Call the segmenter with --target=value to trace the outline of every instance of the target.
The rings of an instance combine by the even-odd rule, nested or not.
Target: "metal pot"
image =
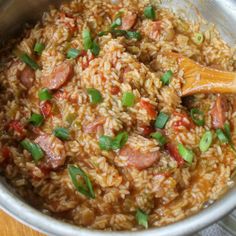
[[[154,235],[162,236],[177,235],[184,235],[191,234],[209,225],[218,220],[228,213],[236,207],[236,188],[233,187],[220,199],[207,208],[192,216],[173,224],[158,228],[153,228],[137,232],[107,232],[87,229],[68,224],[45,215],[27,204],[24,200],[19,197],[12,188],[8,185],[2,176],[0,179],[0,204],[1,208],[23,223],[28,225],[33,228],[50,235],[67,236],[73,236],[84,235],[97,236],[112,235],[116,236],[120,235],[124,236],[133,235],[137,236]],[[180,0],[164,0],[160,3],[177,11],[184,8],[187,16],[192,19],[196,18],[196,8],[200,12],[202,16],[210,22],[214,23],[220,31],[223,37],[229,44],[234,45],[236,42],[236,33],[235,29],[236,21],[236,0],[188,0],[184,1]],[[22,25],[26,22],[38,19],[42,13],[51,3],[58,4],[59,0],[39,0],[35,1],[29,0],[0,0],[0,34],[1,42],[8,39],[17,33]]]

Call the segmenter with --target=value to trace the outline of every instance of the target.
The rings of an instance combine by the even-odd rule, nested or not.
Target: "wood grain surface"
[[[46,236],[28,227],[17,221],[13,218],[1,210],[0,211],[0,236]]]

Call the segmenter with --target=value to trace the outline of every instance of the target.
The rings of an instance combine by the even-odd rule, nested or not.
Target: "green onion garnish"
[[[230,124],[229,123],[225,123],[224,126],[225,135],[226,135],[229,140],[231,140],[231,133]]]
[[[43,50],[45,49],[45,45],[42,43],[36,42],[35,46],[34,47],[34,52],[35,52],[39,55],[41,55]]]
[[[193,153],[192,151],[186,148],[181,144],[177,144],[179,145],[177,146],[179,154],[181,155],[184,160],[190,164],[192,163],[194,154]]]
[[[200,141],[199,146],[199,147],[202,152],[206,152],[208,150],[212,143],[212,140],[213,136],[211,131],[206,131],[203,135]]]
[[[195,124],[199,126],[203,126],[205,123],[204,117],[204,113],[198,109],[194,108],[192,110],[191,108],[190,114],[192,119]]]
[[[204,37],[202,33],[195,33],[193,37],[194,44],[195,42],[197,45],[201,45],[203,43],[204,39]]]
[[[169,119],[169,116],[166,114],[162,112],[160,112],[156,119],[155,123],[155,127],[158,128],[162,129],[164,128],[166,124]]]
[[[121,26],[122,22],[122,19],[119,17],[115,19],[111,25],[111,29],[115,29],[116,27]]]
[[[148,228],[148,215],[144,212],[142,210],[138,209],[136,213],[136,220],[140,226],[141,225],[144,226],[146,228]]]
[[[126,31],[124,30],[112,30],[111,32],[114,37],[125,36],[126,36]]]
[[[101,103],[103,99],[101,94],[98,90],[93,88],[89,88],[88,90],[87,88],[87,91],[89,95],[90,101],[92,104],[96,104]]]
[[[91,53],[92,51],[93,55],[97,56],[98,55],[100,51],[100,47],[99,46],[96,42],[92,40],[91,34],[89,30],[90,29],[85,29],[82,33],[83,45],[85,50],[91,49]]]
[[[144,16],[149,19],[154,20],[155,20],[156,14],[155,15],[155,11],[153,7],[153,6],[150,5],[150,6],[145,7],[144,10]]]
[[[118,30],[116,29],[114,30],[115,29],[111,30],[112,35],[115,37],[124,36],[128,39],[135,39],[139,40],[141,39],[141,35],[140,32],[134,31]]]
[[[86,196],[90,198],[95,198],[95,195],[92,184],[88,176],[87,175],[80,167],[69,165],[68,167],[68,171],[71,178],[73,184],[77,190],[77,191]],[[81,182],[77,180],[77,175],[80,175],[82,178],[84,182],[85,183],[81,183]]]
[[[84,49],[86,50],[91,49],[93,43],[90,31],[89,29],[84,29],[82,33],[82,37]]]
[[[108,136],[104,135],[102,135],[99,139],[99,146],[101,150],[105,150],[107,151],[111,150],[112,146],[112,138]]]
[[[141,39],[141,35],[140,32],[134,31],[126,31],[126,36],[125,34],[126,38],[131,39],[135,39],[140,40]]]
[[[229,144],[232,149],[234,152],[235,153],[236,153],[236,149],[232,141],[231,136],[231,131],[230,124],[229,123],[225,123],[224,126],[224,133],[228,140],[229,140]]]
[[[108,31],[102,31],[98,33],[99,38],[100,37],[108,34],[110,32]]]
[[[70,135],[69,134],[69,130],[66,128],[60,127],[58,127],[53,130],[53,134],[60,139],[64,141],[64,140],[68,140]]]
[[[222,131],[223,130],[219,128],[219,129],[216,130],[216,132],[217,136],[221,143],[229,143],[230,140],[228,139],[227,135],[224,135],[226,134]]]
[[[135,99],[135,95],[131,92],[125,92],[122,97],[122,105],[128,107],[132,107],[134,105]]]
[[[46,101],[51,99],[52,98],[52,94],[50,92],[47,88],[45,88],[41,89],[38,93],[38,96],[41,102],[42,101]]]
[[[154,132],[156,133],[151,133],[151,137],[157,140],[160,145],[161,146],[165,145],[167,141],[166,137],[164,135],[163,136],[161,132]]]
[[[170,70],[169,70],[163,74],[161,78],[162,83],[165,85],[169,85],[171,77],[173,76],[173,72]]]
[[[32,69],[36,70],[40,68],[39,66],[28,54],[24,53],[19,56],[20,60],[24,62],[25,64],[29,65]]]
[[[33,113],[31,116],[31,119],[30,117],[29,122],[33,124],[35,126],[39,126],[43,123],[44,119],[44,118],[41,114],[37,114]]]
[[[67,52],[67,58],[69,59],[73,58],[71,59],[76,59],[80,54],[80,50],[74,48],[70,48]]]
[[[94,40],[91,48],[91,53],[92,51],[93,55],[98,56],[100,51],[100,48],[98,44],[97,44]]]
[[[126,132],[121,132],[114,138],[107,136],[104,135],[99,138],[99,146],[101,150],[107,150],[105,151],[121,149],[124,146],[128,139],[128,133]]]
[[[122,132],[118,134],[112,141],[112,147],[110,147],[114,150],[120,149],[124,146],[128,139],[128,133],[126,132]]]
[[[41,159],[43,158],[44,154],[42,150],[39,145],[31,142],[27,139],[24,139],[21,143],[22,147],[28,151],[30,154],[31,152],[32,157],[36,163]]]

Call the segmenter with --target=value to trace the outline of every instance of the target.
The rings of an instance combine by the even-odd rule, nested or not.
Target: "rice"
[[[139,230],[144,226],[137,221],[136,212],[140,210],[148,216],[148,227],[158,227],[173,223],[198,212],[208,204],[218,199],[232,184],[231,176],[236,166],[235,153],[228,144],[222,144],[214,133],[212,144],[206,152],[202,153],[199,148],[200,139],[207,130],[214,132],[214,107],[218,99],[224,99],[216,94],[204,94],[196,95],[186,100],[181,98],[181,88],[184,82],[184,72],[180,69],[177,60],[166,55],[172,51],[182,54],[206,66],[229,71],[235,71],[234,50],[227,45],[213,26],[203,33],[204,39],[200,46],[194,43],[193,36],[200,31],[200,22],[191,23],[187,21],[165,8],[155,8],[156,20],[145,19],[143,15],[144,7],[148,5],[149,1],[122,1],[118,4],[112,4],[107,0],[74,0],[69,3],[62,4],[59,9],[52,8],[42,16],[42,20],[31,29],[27,29],[20,40],[9,44],[7,52],[2,52],[0,75],[1,128],[0,155],[0,171],[23,198],[42,212],[79,226],[104,230]],[[130,30],[142,33],[139,40],[108,34],[98,37],[99,32],[106,31],[113,21],[118,11],[121,16],[130,13],[138,15]],[[45,83],[54,86],[50,81],[57,67],[60,72],[61,65],[66,65],[67,70],[73,68],[73,75],[64,83],[51,91],[54,97],[49,101],[39,101],[38,93]],[[99,141],[102,135],[114,138],[124,130],[129,137],[120,148],[113,150],[102,150]],[[99,56],[94,55],[91,50],[84,51],[82,32],[88,28],[100,47]],[[235,95],[224,96],[227,107],[224,116],[234,129],[236,124],[235,115]],[[33,160],[31,153],[21,147],[20,142],[26,138],[39,145],[44,155],[37,161]],[[33,71],[12,52],[22,51],[26,53],[37,61],[41,68]],[[196,108],[204,112],[205,123],[202,127],[195,125],[189,114],[190,108]],[[179,143],[192,150],[194,156],[191,164],[185,162],[176,150]],[[167,114],[169,118],[163,130],[153,128],[156,118],[160,112]],[[87,88],[94,88],[102,94],[102,101],[97,104],[91,104]],[[44,114],[44,123],[38,127],[28,123],[32,113]],[[60,140],[52,131],[58,127],[66,128],[69,132],[69,140]],[[131,91],[135,98],[132,106],[126,108],[122,101],[122,95]],[[168,145],[163,146],[149,135],[156,131],[160,132],[166,137]],[[79,168],[84,173],[76,176],[77,186],[72,180],[68,170],[72,166]],[[169,85],[164,86],[160,79],[167,70],[174,72]],[[45,48],[40,56],[36,56],[33,49],[36,42],[45,43]],[[80,49],[80,55],[75,59],[67,59],[67,53],[70,48]],[[84,174],[90,181],[95,197],[84,181]],[[231,132],[232,142],[236,139],[235,132]]]

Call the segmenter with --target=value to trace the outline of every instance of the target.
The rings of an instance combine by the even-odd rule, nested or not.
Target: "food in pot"
[[[26,29],[21,38],[11,42],[2,51],[1,57],[0,88],[1,116],[0,166],[1,172],[23,198],[44,213],[77,225],[93,229],[110,230],[137,230],[145,228],[163,226],[180,220],[200,211],[206,203],[216,200],[229,188],[236,163],[235,134],[235,111],[236,99],[235,95],[216,94],[210,93],[182,97],[181,89],[185,81],[185,72],[180,68],[178,58],[170,56],[173,52],[195,61],[204,66],[227,71],[235,71],[234,51],[221,39],[215,28],[202,32],[199,23],[193,23],[156,4],[139,1],[123,1],[113,4],[107,1],[94,0],[74,1],[62,4],[59,9],[52,9],[44,14],[41,21],[32,28]]]

